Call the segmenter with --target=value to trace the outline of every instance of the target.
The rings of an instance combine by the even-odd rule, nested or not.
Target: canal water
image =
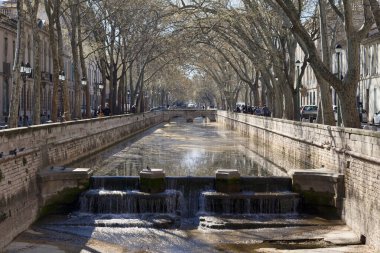
[[[207,122],[206,119],[200,117],[195,119],[193,123],[188,123],[182,118],[175,118],[171,122],[162,124],[150,129],[112,147],[86,159],[70,165],[70,167],[82,167],[91,168],[95,171],[95,175],[120,176],[139,176],[139,171],[147,167],[164,169],[166,176],[214,176],[217,169],[236,169],[240,172],[241,176],[287,176],[284,169],[277,166],[249,149],[249,138],[240,134],[236,131],[229,130],[215,122]]]

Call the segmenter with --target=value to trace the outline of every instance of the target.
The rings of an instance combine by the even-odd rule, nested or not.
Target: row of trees
[[[27,23],[32,25],[34,56],[33,63],[34,73],[40,73],[41,35],[41,29],[38,25],[38,13],[43,12],[47,14],[47,30],[49,34],[49,41],[53,63],[53,90],[51,120],[58,121],[59,91],[62,85],[63,107],[66,119],[81,118],[81,79],[87,79],[87,65],[94,61],[100,70],[103,83],[106,87],[102,92],[102,106],[106,101],[106,97],[112,112],[116,114],[125,112],[126,104],[135,104],[138,111],[144,111],[148,97],[164,101],[170,91],[171,96],[186,99],[186,88],[179,91],[174,87],[188,82],[184,71],[180,68],[185,50],[181,50],[181,34],[175,33],[171,26],[175,23],[176,15],[166,1],[147,1],[139,0],[126,2],[117,0],[100,1],[96,0],[45,0],[41,2],[37,0],[17,0],[18,21],[16,55],[13,70],[14,85],[12,90],[9,123],[10,127],[16,127],[18,119],[18,107],[22,84],[20,69],[25,53],[25,27]],[[70,112],[69,95],[69,84],[67,80],[60,84],[59,74],[64,68],[64,54],[68,48],[71,55],[74,73],[74,111]],[[34,79],[34,93],[33,124],[40,124],[40,75],[35,74]],[[86,99],[86,116],[91,118],[90,97],[90,88],[88,84],[85,89]]]
[[[359,51],[362,40],[366,38],[371,28],[379,24],[379,1],[375,0],[295,0],[244,0],[240,1],[192,1],[188,3],[182,0],[179,9],[186,15],[192,15],[192,21],[187,24],[186,29],[190,30],[197,35],[197,42],[203,52],[196,61],[207,74],[211,75],[228,102],[230,109],[236,101],[236,93],[248,86],[253,98],[253,105],[260,105],[265,94],[259,94],[258,87],[259,81],[269,99],[269,103],[274,112],[274,116],[290,119],[298,119],[299,109],[297,101],[297,94],[301,84],[294,85],[297,78],[295,64],[296,60],[301,60],[300,76],[302,76],[308,63],[311,66],[318,82],[318,87],[320,95],[320,105],[319,122],[330,125],[335,125],[332,103],[331,87],[335,89],[340,99],[344,127],[360,127],[360,122],[357,113],[356,94],[360,76],[359,60]],[[334,73],[331,60],[335,47],[338,42],[345,45],[348,69],[346,73]],[[305,54],[304,59],[295,59],[297,43]],[[232,74],[238,78],[230,88],[231,73],[227,70],[233,70]],[[208,64],[211,60],[215,64]]]
[[[107,90],[110,108],[113,113],[124,113],[127,103],[136,104],[138,111],[144,111],[149,94],[151,100],[168,101],[169,96],[172,100],[195,100],[210,104],[218,103],[226,108],[233,109],[238,98],[243,96],[250,105],[261,105],[265,101],[272,108],[274,117],[297,119],[299,112],[297,94],[300,83],[296,84],[296,48],[298,43],[305,54],[300,71],[301,77],[308,63],[312,67],[318,81],[320,93],[320,123],[334,125],[330,87],[336,90],[340,98],[344,127],[360,127],[359,118],[352,112],[356,110],[356,92],[359,79],[359,45],[374,24],[380,25],[379,16],[380,9],[378,0],[295,0],[251,0],[231,1],[209,0],[176,1],[166,0],[145,1],[95,0],[38,0],[18,0],[18,35],[16,55],[13,71],[14,87],[12,91],[10,115],[10,127],[16,127],[21,83],[19,70],[24,53],[24,35],[25,21],[32,23],[35,73],[39,73],[40,29],[37,24],[37,13],[43,9],[48,17],[48,28],[53,60],[53,79],[52,120],[57,121],[59,73],[63,68],[63,52],[66,44],[70,44],[75,78],[75,112],[70,112],[67,81],[63,82],[64,111],[80,119],[80,102],[81,78],[86,78],[86,66],[91,58],[100,69],[103,82],[109,87],[103,89],[102,102],[104,106]],[[348,72],[343,74],[343,79],[333,71],[331,60],[332,51],[338,41],[345,42],[347,52]],[[40,122],[39,115],[40,77],[36,75],[34,81],[34,97],[36,101],[33,111],[35,125]],[[86,90],[87,117],[90,117],[90,92],[88,84]]]

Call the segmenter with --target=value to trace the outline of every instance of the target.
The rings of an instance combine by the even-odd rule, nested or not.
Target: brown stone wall
[[[288,171],[300,169],[317,169],[323,167],[345,175],[345,195],[344,208],[342,217],[350,227],[360,235],[364,235],[368,243],[380,251],[380,133],[368,130],[332,127],[324,125],[296,122],[287,120],[267,118],[243,114],[218,111],[217,121],[246,134],[251,139],[250,148]]]
[[[164,120],[163,113],[148,113],[129,116],[116,116],[93,119],[50,124],[23,128],[11,129],[0,131],[0,153],[3,152],[0,162],[0,251],[6,245],[18,234],[26,229],[37,217],[41,202],[37,181],[37,173],[52,166],[64,165],[81,158],[90,155],[154,125],[160,123]],[[12,153],[16,149],[16,154]]]

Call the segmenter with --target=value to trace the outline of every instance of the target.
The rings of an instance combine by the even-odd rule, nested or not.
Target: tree
[[[348,68],[342,80],[337,76],[324,64],[314,43],[310,35],[303,24],[299,16],[297,15],[298,11],[294,4],[291,0],[274,0],[282,10],[292,25],[290,29],[295,35],[299,44],[308,56],[308,61],[312,67],[315,74],[325,80],[335,89],[338,94],[342,109],[343,126],[348,127],[360,128],[359,117],[356,113],[356,98],[357,86],[360,80],[359,57],[359,50],[361,41],[366,37],[374,21],[368,0],[364,0],[362,6],[364,16],[364,20],[361,27],[357,28],[354,23],[353,4],[359,4],[355,1],[343,0],[342,10],[334,4],[334,1],[329,1],[331,6],[344,23],[345,33],[345,40],[347,44],[347,58]]]
[[[27,8],[28,14],[30,18],[30,22],[32,30],[34,54],[33,55],[34,79],[34,88],[33,95],[34,93],[33,114],[32,112],[33,118],[33,124],[37,125],[41,123],[40,117],[41,113],[41,105],[40,101],[41,93],[41,68],[40,64],[41,46],[40,29],[42,28],[43,24],[41,20],[39,21],[37,16],[40,4],[40,0],[35,0],[33,1],[27,0],[25,1]],[[32,1],[34,3],[32,6]]]
[[[9,116],[9,128],[13,128],[18,126],[19,103],[21,92],[21,77],[20,73],[21,63],[24,55],[25,49],[24,27],[25,25],[25,16],[23,8],[24,6],[24,0],[17,0],[17,12],[18,16],[17,27],[17,36],[16,43],[15,58],[13,66],[13,86],[11,96]]]

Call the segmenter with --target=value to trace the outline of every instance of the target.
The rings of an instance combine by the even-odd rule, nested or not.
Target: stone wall
[[[37,174],[42,171],[54,166],[64,165],[99,151],[128,137],[163,121],[164,117],[161,112],[132,115],[116,116],[93,119],[41,125],[0,131],[0,239],[0,250],[21,232],[28,228],[36,219],[40,210],[42,201],[40,192],[40,187],[37,182]]]
[[[261,117],[250,115],[218,111],[217,121],[242,132],[251,139],[250,148],[290,172],[294,170],[311,170],[323,168],[335,172],[344,174],[345,180],[345,192],[344,207],[342,217],[349,226],[359,235],[365,236],[367,243],[380,250],[380,144],[380,132],[359,129],[341,128],[337,127],[278,119]]]

